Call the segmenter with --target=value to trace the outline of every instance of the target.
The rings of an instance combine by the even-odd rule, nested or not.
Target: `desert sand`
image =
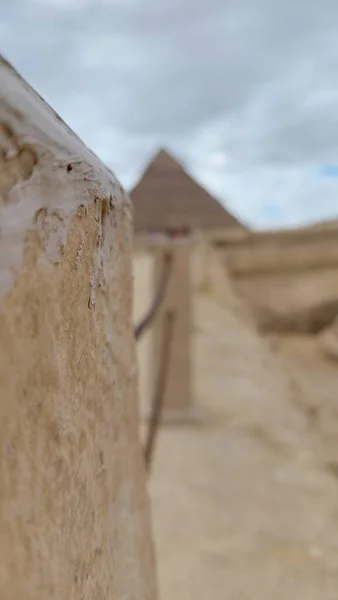
[[[253,322],[245,318],[245,308],[238,310],[239,300],[230,294],[220,299],[213,293],[196,289],[194,295],[194,402],[203,409],[203,417],[197,425],[164,427],[160,430],[152,469],[149,481],[161,600],[288,600],[292,597],[307,600],[338,598],[338,409],[337,405],[338,367],[322,358],[315,339],[308,336],[259,337]],[[139,253],[134,260],[134,316],[135,322],[150,303],[150,282],[151,257]],[[150,397],[149,364],[150,334],[138,344],[141,413]]]

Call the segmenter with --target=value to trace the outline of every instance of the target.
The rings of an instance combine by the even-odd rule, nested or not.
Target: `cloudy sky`
[[[254,227],[288,226],[338,216],[338,1],[333,0],[10,0],[2,1],[0,23],[1,50],[21,73],[51,104],[90,147],[110,166],[128,190],[135,183],[146,163],[158,146],[166,146],[180,157],[189,171],[236,214]]]

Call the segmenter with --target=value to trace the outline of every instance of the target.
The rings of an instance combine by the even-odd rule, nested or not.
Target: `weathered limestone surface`
[[[253,318],[249,308],[243,302],[235,293],[234,288],[234,284],[230,277],[220,253],[216,251],[211,244],[202,239],[199,244],[194,250],[193,262],[194,264],[194,285],[196,292],[210,295],[220,306],[227,307],[231,306],[232,311],[237,314],[245,321],[253,325]]]
[[[131,315],[132,291],[131,266],[131,206],[114,177],[4,60],[0,60],[0,434],[0,599],[13,600],[154,600],[156,596],[154,563],[144,469],[139,441],[136,393],[137,373]]]
[[[165,318],[168,310],[174,311],[175,319],[173,327],[173,333],[169,359],[167,384],[164,399],[164,411],[163,418],[170,420],[191,407],[192,401],[192,351],[191,344],[192,322],[191,253],[191,241],[183,239],[172,244],[170,250],[173,260],[171,272],[166,290],[166,294],[154,324],[153,345],[152,375],[156,377],[163,340]],[[163,267],[163,260],[164,252],[169,250],[165,245],[163,249],[160,245],[155,248],[154,279],[153,289],[157,290]]]
[[[318,336],[318,340],[319,348],[325,357],[338,364],[338,315],[335,320],[331,326],[327,328]]]
[[[260,329],[282,332],[316,333],[332,323],[338,311],[338,221],[320,227],[281,232],[251,233],[246,240],[227,240],[221,251],[221,255],[231,275],[236,292],[251,308]]]

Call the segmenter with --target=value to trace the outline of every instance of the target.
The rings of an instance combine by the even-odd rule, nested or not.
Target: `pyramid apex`
[[[159,230],[174,226],[179,226],[205,229],[225,227],[242,227],[238,220],[232,215],[227,210],[187,173],[184,167],[174,155],[166,148],[160,147],[153,156],[137,185],[131,192],[131,196],[134,206],[135,231]]]

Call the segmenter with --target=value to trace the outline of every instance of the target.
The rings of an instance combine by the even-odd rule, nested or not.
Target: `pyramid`
[[[188,175],[178,161],[166,150],[160,150],[145,171],[142,178],[132,191],[131,196],[134,206],[134,223],[136,232],[160,230],[171,227],[185,227],[203,229],[238,227],[244,228],[242,224],[234,217],[214,198]]]

